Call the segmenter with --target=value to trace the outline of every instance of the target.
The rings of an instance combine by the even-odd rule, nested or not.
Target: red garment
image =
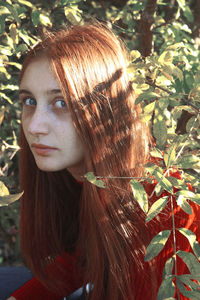
[[[138,272],[136,271],[136,275],[134,281],[134,285],[136,293],[135,296],[135,300],[156,300],[155,294],[159,291],[156,289],[153,297],[153,282],[158,284],[155,286],[159,287],[162,281],[162,274],[167,259],[173,256],[174,252],[173,245],[173,237],[172,232],[164,248],[156,258],[152,262],[155,267],[154,279],[150,271],[149,264],[144,262],[144,273]],[[34,277],[23,286],[11,295],[18,300],[58,300],[64,298],[51,293]],[[193,211],[192,215],[186,214],[181,208],[177,206],[175,199],[173,199],[175,222],[176,229],[180,228],[183,227],[191,230],[196,234],[198,242],[200,242],[200,207],[194,203],[190,203]],[[162,230],[172,230],[172,220],[170,202],[169,204],[158,216],[150,222],[149,221],[150,231],[152,238]],[[63,260],[61,256],[59,259],[64,261],[63,263],[69,271],[70,276],[69,281],[71,287],[68,294],[70,294],[82,285],[80,274],[71,276],[71,271],[76,261],[74,256],[67,255],[68,259]],[[176,230],[176,241],[177,251],[182,250],[188,252],[192,252],[192,250],[187,239]],[[181,259],[177,257],[177,267],[178,275],[189,273],[187,268]],[[145,187],[148,194],[151,194],[155,185],[147,184]],[[156,201],[158,197],[153,196],[149,201],[151,204]],[[181,295],[180,300],[190,299]],[[179,177],[177,172],[170,176]],[[167,194],[168,193],[164,192],[159,198]]]
[[[56,300],[63,299],[64,295],[57,295],[48,290],[47,288],[43,286],[38,279],[34,277],[30,280],[20,288],[11,294],[14,298],[21,300]],[[76,268],[76,264],[78,255],[77,254],[71,255],[67,253],[65,253],[64,257],[62,256],[58,257],[57,260],[65,269],[69,271],[69,277],[65,279],[68,283],[69,288],[70,287],[68,291],[68,295],[69,295],[79,288],[82,284],[82,278],[80,272],[77,272]]]

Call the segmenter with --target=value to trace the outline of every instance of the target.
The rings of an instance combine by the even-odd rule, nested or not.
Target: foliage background
[[[146,166],[147,176],[155,178],[158,182],[155,192],[159,195],[164,188],[169,194],[176,197],[177,202],[186,213],[191,214],[190,201],[200,204],[199,192],[200,188],[199,180],[200,166],[200,119],[199,115],[200,107],[200,55],[199,51],[200,41],[200,0],[145,0],[141,1],[133,0],[120,0],[112,1],[100,0],[96,1],[82,0],[35,0],[31,1],[21,0],[6,0],[0,2],[0,80],[1,84],[0,95],[0,199],[2,206],[0,210],[0,264],[22,264],[18,239],[19,205],[18,201],[8,206],[4,203],[12,202],[17,197],[9,195],[18,193],[18,142],[21,106],[18,100],[18,76],[24,54],[37,41],[42,26],[58,28],[67,25],[75,24],[94,18],[105,21],[125,42],[130,52],[130,62],[127,67],[137,95],[136,102],[142,105],[144,120],[148,122],[155,141],[155,147],[152,151],[152,156],[160,158],[158,165],[154,164]],[[149,211],[146,195],[142,190],[144,197],[139,199],[136,192],[139,189],[141,195],[141,185],[132,180],[131,184],[134,194],[143,210],[147,213],[147,222],[164,208],[167,201],[163,200]],[[176,180],[169,176],[169,171],[173,168],[179,170],[182,175],[181,180]],[[174,287],[172,281],[168,280],[168,295],[162,294],[159,299],[173,296]],[[185,236],[196,241],[196,237],[192,233],[184,232]],[[179,191],[176,195],[173,194],[172,186],[178,187]],[[193,192],[189,192],[187,181],[194,187]],[[193,252],[199,260],[200,251]],[[197,287],[193,287],[192,292],[197,292]],[[196,266],[198,271],[200,270],[197,260]],[[190,295],[191,299],[198,299],[194,298],[194,293]],[[95,183],[94,177],[88,177],[88,181],[92,178]],[[180,291],[184,294],[184,287]]]

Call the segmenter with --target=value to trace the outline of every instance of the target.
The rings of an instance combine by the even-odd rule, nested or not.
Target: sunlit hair
[[[146,236],[143,216],[132,196],[129,183],[130,179],[107,178],[111,177],[139,177],[143,175],[143,167],[149,157],[149,133],[147,127],[140,119],[140,110],[134,103],[135,97],[133,89],[126,72],[127,52],[122,42],[104,25],[97,22],[73,27],[54,32],[46,32],[41,42],[34,47],[28,54],[24,62],[20,78],[22,77],[26,68],[33,60],[45,55],[48,59],[59,83],[76,131],[84,147],[86,171],[92,171],[95,175],[104,177],[106,188],[99,188],[85,180],[82,188],[67,170],[56,172],[44,172],[38,169],[25,138],[21,129],[21,151],[20,166],[21,186],[24,192],[21,204],[21,242],[23,254],[27,264],[38,278],[53,289],[67,293],[68,282],[65,282],[65,273],[63,269],[63,277],[53,278],[45,273],[46,267],[56,256],[65,252],[73,253],[75,250],[80,254],[78,259],[79,267],[83,272],[84,284],[89,282],[94,284],[90,300],[134,300],[134,273],[142,268],[142,260]]]

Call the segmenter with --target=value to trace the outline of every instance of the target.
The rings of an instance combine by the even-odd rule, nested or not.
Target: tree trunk
[[[148,56],[152,53],[153,47],[153,37],[152,28],[154,21],[154,13],[157,7],[157,0],[147,0],[147,3],[145,9],[142,11],[139,25],[140,43],[140,50],[143,56]]]

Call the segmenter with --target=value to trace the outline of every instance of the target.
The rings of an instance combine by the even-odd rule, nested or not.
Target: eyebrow
[[[45,93],[49,95],[50,94],[62,94],[62,91],[59,89],[50,89],[52,90],[47,90]],[[32,96],[32,93],[28,90],[24,89],[20,89],[19,91],[19,95],[22,94],[31,94]]]

